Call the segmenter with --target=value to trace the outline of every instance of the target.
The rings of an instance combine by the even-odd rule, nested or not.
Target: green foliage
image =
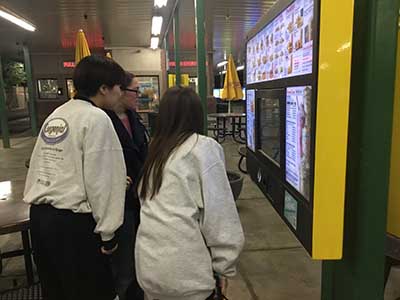
[[[6,59],[2,61],[3,69],[3,78],[6,90],[10,90],[13,86],[20,85],[25,86],[27,81],[27,76],[22,63],[7,59]]]

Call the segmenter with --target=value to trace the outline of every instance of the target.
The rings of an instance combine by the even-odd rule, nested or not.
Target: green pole
[[[204,0],[195,0],[195,8],[196,38],[197,64],[198,82],[199,90],[199,94],[203,104],[204,120],[204,134],[207,135],[208,134],[207,108],[207,89],[206,66],[206,59],[205,36],[205,21]]]
[[[396,59],[397,37],[399,2],[392,0],[355,0],[355,9],[351,90],[347,177],[344,240],[344,255],[341,261],[323,262],[322,273],[322,300],[384,300],[384,267],[385,239],[387,219],[387,205],[389,178],[393,106]]]
[[[174,35],[174,41],[175,61],[176,65],[175,68],[176,80],[176,84],[177,86],[181,85],[181,78],[180,57],[180,19],[179,15],[180,7],[180,2],[178,2],[174,13],[173,25]]]
[[[10,148],[10,140],[8,124],[8,118],[6,105],[5,88],[3,78],[3,72],[1,60],[1,56],[0,58],[0,112],[1,130],[3,142],[3,147],[6,148]]]
[[[33,82],[31,60],[29,50],[24,44],[23,49],[24,55],[25,69],[27,76],[28,89],[29,99],[29,106],[31,125],[33,137],[38,135],[38,131],[37,120],[35,100],[34,93],[35,93],[34,88]]]

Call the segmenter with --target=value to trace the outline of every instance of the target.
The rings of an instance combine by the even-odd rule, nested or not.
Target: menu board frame
[[[314,182],[315,160],[316,112],[317,100],[319,43],[319,36],[320,0],[313,0],[312,49],[313,53],[312,58],[312,72],[309,74],[305,74],[289,77],[280,78],[273,80],[246,84],[247,89],[252,89],[256,90],[256,107],[258,107],[257,93],[272,90],[283,89],[286,96],[287,88],[290,88],[310,86],[312,90],[311,102],[312,102],[311,108],[310,157],[310,170],[309,197],[305,197],[291,184],[286,179],[286,156],[281,162],[280,168],[269,168],[275,178],[279,178],[281,187],[292,194],[298,201],[302,202],[301,206],[307,207],[307,210],[312,211],[314,202]],[[247,81],[247,69],[248,65],[247,48],[249,41],[262,31],[289,7],[299,0],[282,0],[277,3],[248,35],[245,50],[246,61],[245,72]],[[267,156],[260,151],[260,142],[258,136],[255,154],[258,160],[268,166],[273,164]],[[281,112],[285,114],[281,121],[281,126],[284,131],[282,137],[286,135],[286,105],[284,104]],[[259,131],[260,121],[259,112],[256,115],[256,132]],[[284,157],[286,153],[286,142],[284,137],[283,139],[283,145],[281,149]]]
[[[352,49],[351,41],[354,37],[354,2],[341,0],[339,5],[335,2],[314,0],[313,47],[313,65],[311,74],[297,76],[255,83],[247,83],[247,88],[254,89],[258,92],[295,87],[311,86],[311,105],[310,153],[311,193],[309,203],[286,179],[286,160],[280,167],[272,168],[273,163],[260,151],[253,152],[248,149],[246,158],[248,174],[301,243],[313,259],[325,259],[330,260],[343,258],[343,224],[345,208],[347,144],[342,142],[348,139],[348,130],[351,82],[351,59]],[[299,133],[303,128],[302,99],[288,100],[300,104],[300,108],[296,110],[289,103],[289,120],[293,123],[288,125],[292,132],[289,138],[291,145],[301,137]],[[248,35],[248,41],[259,32],[295,0],[279,0],[257,24]],[[351,45],[340,51],[333,51],[336,45]],[[293,196],[294,201],[285,201],[286,192]],[[268,118],[268,114],[262,114],[261,118]],[[260,119],[256,120],[256,126],[260,126]],[[243,55],[247,54],[247,44]],[[282,122],[282,127],[286,122],[286,117]],[[297,134],[293,135],[293,130],[298,130]],[[341,126],[332,126],[338,122]],[[303,146],[297,146],[296,152]],[[304,145],[299,140],[297,145]],[[333,87],[332,82],[337,83]],[[341,18],[337,19],[338,14]]]

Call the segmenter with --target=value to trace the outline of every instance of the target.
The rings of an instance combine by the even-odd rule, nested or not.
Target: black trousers
[[[32,246],[34,254],[34,259],[37,267],[43,295],[45,300],[112,300],[116,297],[109,257],[101,253],[100,249],[101,241],[100,236],[93,232],[96,225],[91,214],[76,214],[68,210],[60,210],[48,205],[32,205],[30,211]]]

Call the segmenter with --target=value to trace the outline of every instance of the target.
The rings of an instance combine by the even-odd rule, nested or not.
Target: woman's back
[[[140,284],[145,290],[150,291],[155,298],[167,297],[190,299],[206,299],[215,286],[213,270],[228,276],[236,271],[234,265],[243,243],[243,234],[224,166],[224,157],[222,147],[212,139],[196,134],[194,134],[172,153],[165,166],[163,173],[163,181],[159,192],[151,199],[142,199],[141,222],[138,232],[136,248],[136,261]],[[218,247],[223,244],[223,248]]]

